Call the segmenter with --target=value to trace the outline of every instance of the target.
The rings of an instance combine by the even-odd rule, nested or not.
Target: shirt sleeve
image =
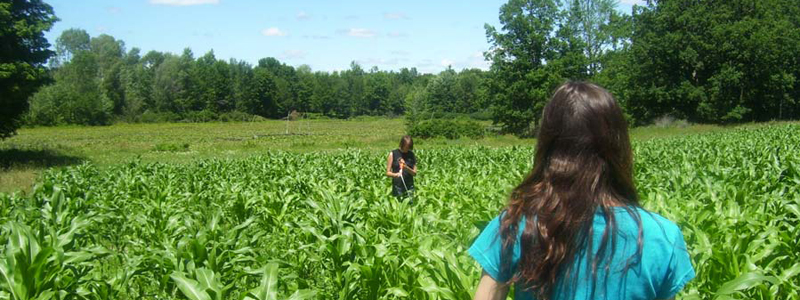
[[[665,279],[657,296],[658,299],[670,299],[676,296],[677,293],[682,290],[685,285],[695,277],[695,272],[690,259],[689,255],[682,233],[678,229],[674,240],[672,252],[667,269],[667,273]]]
[[[515,243],[511,265],[505,272],[501,272],[502,254],[502,239],[499,234],[500,224],[500,216],[499,216],[490,221],[468,250],[468,252],[481,266],[485,272],[498,282],[503,282],[508,281],[511,277],[517,261],[518,261],[519,243]]]

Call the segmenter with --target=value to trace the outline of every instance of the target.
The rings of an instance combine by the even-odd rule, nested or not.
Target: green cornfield
[[[298,154],[276,151],[260,156],[234,160],[212,159],[184,165],[132,162],[102,169],[88,164],[48,171],[27,196],[0,194],[0,299],[471,299],[481,270],[465,251],[484,225],[501,211],[509,191],[531,168],[533,146],[504,148],[468,147],[417,151],[420,171],[413,205],[390,197],[390,180],[384,176],[385,152],[355,151]],[[635,142],[635,178],[644,207],[675,221],[682,227],[698,277],[678,296],[682,299],[799,299],[800,282],[800,126],[792,124]]]

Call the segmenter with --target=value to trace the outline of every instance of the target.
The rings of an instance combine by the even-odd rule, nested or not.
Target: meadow
[[[50,168],[90,163],[96,166],[105,167],[133,161],[184,164],[212,158],[245,158],[275,150],[297,153],[318,152],[336,152],[357,149],[367,151],[386,152],[397,147],[399,139],[406,131],[404,120],[400,118],[391,119],[374,117],[363,117],[352,120],[311,120],[292,122],[273,120],[257,122],[222,123],[181,123],[135,124],[121,123],[108,126],[69,126],[21,128],[16,136],[0,142],[0,192],[30,192],[34,184],[44,171]],[[535,141],[531,139],[522,139],[509,135],[491,135],[486,138],[477,140],[465,139],[449,140],[445,139],[415,140],[417,147],[421,149],[473,146],[504,147],[533,145]],[[632,138],[640,140],[662,137],[728,130],[725,126],[693,125],[685,128],[644,127],[632,129]],[[744,127],[761,126],[756,123]],[[490,122],[480,122],[486,126]]]
[[[0,194],[0,299],[470,299],[481,271],[465,251],[487,221],[500,212],[509,191],[531,167],[532,141],[499,136],[481,140],[434,140],[417,142],[420,169],[414,206],[389,196],[389,182],[382,173],[386,150],[394,147],[401,131],[376,120],[372,132],[360,128],[336,129],[327,137],[299,135],[273,139],[249,138],[267,132],[260,124],[117,125],[104,128],[56,128],[48,132],[22,131],[16,139],[55,136],[48,145],[80,158],[81,162],[43,170],[30,192]],[[679,295],[680,299],[799,299],[800,282],[800,125],[793,123],[731,128],[688,128],[698,134],[677,134],[678,129],[634,129],[635,178],[644,207],[676,221],[682,228],[698,277]],[[132,129],[126,137],[121,132],[139,126],[153,126],[163,131],[149,135]],[[181,146],[153,150],[163,143],[190,143],[187,156]],[[246,138],[246,141],[209,140],[215,135]],[[130,153],[102,153],[101,149],[120,149],[125,142]],[[94,130],[110,130],[106,145]],[[252,150],[241,143],[264,143]]]

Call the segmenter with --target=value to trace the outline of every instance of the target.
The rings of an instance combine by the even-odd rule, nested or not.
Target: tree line
[[[669,116],[694,122],[720,124],[759,121],[797,119],[800,115],[800,9],[796,0],[731,0],[727,1],[679,0],[648,0],[646,4],[635,6],[631,15],[621,14],[615,8],[616,0],[511,0],[500,8],[501,29],[486,25],[488,39],[492,46],[487,54],[492,63],[486,81],[494,119],[508,132],[532,135],[543,107],[553,89],[566,80],[590,80],[607,87],[621,104],[634,125],[651,124],[656,117]]]
[[[800,118],[800,9],[795,0],[740,0],[720,1],[676,0],[650,0],[644,5],[636,5],[630,15],[617,12],[617,0],[510,0],[499,8],[500,27],[484,25],[490,48],[484,55],[491,64],[490,70],[467,69],[458,71],[449,68],[437,74],[422,74],[412,67],[390,72],[373,67],[367,70],[354,61],[348,70],[336,72],[314,72],[307,66],[292,67],[274,58],[263,58],[254,65],[237,59],[219,60],[212,51],[198,57],[187,48],[180,55],[155,51],[142,54],[138,48],[126,49],[124,42],[109,35],[91,37],[82,29],[65,30],[55,42],[55,53],[46,49],[47,42],[40,33],[56,22],[51,7],[40,1],[13,1],[0,8],[9,12],[0,14],[2,24],[13,24],[14,18],[33,18],[34,30],[3,31],[3,45],[18,43],[17,51],[29,46],[28,55],[19,57],[32,68],[27,77],[0,72],[4,93],[4,107],[11,107],[3,116],[3,128],[15,128],[22,122],[41,125],[72,124],[102,125],[117,121],[199,121],[256,116],[281,119],[293,110],[333,118],[348,118],[364,115],[396,116],[405,115],[413,119],[436,118],[452,114],[491,118],[503,131],[523,135],[532,134],[551,91],[565,80],[590,80],[605,86],[613,93],[634,125],[648,124],[665,115],[700,123],[729,123]],[[26,89],[13,88],[7,82],[28,78]],[[4,62],[13,60],[15,53],[3,52]],[[30,97],[32,89],[46,83]],[[28,12],[15,15],[15,9]]]
[[[364,115],[397,116],[404,114],[407,97],[411,94],[424,96],[427,104],[426,109],[464,113],[474,113],[487,110],[480,90],[484,72],[476,69],[469,69],[459,72],[449,69],[438,76],[420,73],[414,68],[403,68],[398,71],[365,70],[357,62],[352,62],[349,69],[339,72],[314,72],[306,65],[295,67],[287,65],[274,58],[262,58],[254,65],[236,59],[224,60],[216,59],[213,50],[197,58],[188,47],[179,55],[154,51],[143,54],[137,47],[126,51],[124,42],[106,34],[92,37],[82,29],[70,29],[63,32],[56,41],[56,54],[49,68],[54,83],[44,87],[30,99],[31,107],[26,121],[33,124],[50,125],[69,123],[94,125],[107,124],[115,120],[140,121],[144,118],[161,118],[171,121],[186,119],[212,120],[224,114],[238,113],[245,116],[260,116],[266,118],[281,118],[293,111],[333,118],[347,118]]]

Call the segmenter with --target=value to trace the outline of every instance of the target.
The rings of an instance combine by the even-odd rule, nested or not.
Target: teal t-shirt
[[[586,251],[580,251],[573,263],[572,273],[578,275],[575,280],[554,288],[554,299],[649,299],[669,299],[675,296],[695,275],[681,231],[676,224],[657,214],[638,208],[632,209],[641,219],[643,234],[643,246],[641,256],[635,256],[637,250],[638,228],[635,219],[622,207],[613,207],[617,228],[617,235],[614,252],[607,275],[603,264],[598,265],[596,284],[593,289],[591,270],[586,265],[592,261],[586,258]],[[509,271],[501,273],[502,239],[499,235],[500,215],[489,223],[468,250],[470,255],[482,266],[484,271],[498,282],[505,282],[511,278],[517,267],[521,251],[519,242],[515,243]],[[606,223],[603,212],[599,209],[593,220],[593,256],[597,253]],[[514,299],[535,299],[532,293],[517,285],[514,290]],[[524,217],[520,223],[517,241],[521,235],[525,221]],[[631,265],[624,273],[626,264]],[[631,262],[631,256],[641,258],[635,259]]]

